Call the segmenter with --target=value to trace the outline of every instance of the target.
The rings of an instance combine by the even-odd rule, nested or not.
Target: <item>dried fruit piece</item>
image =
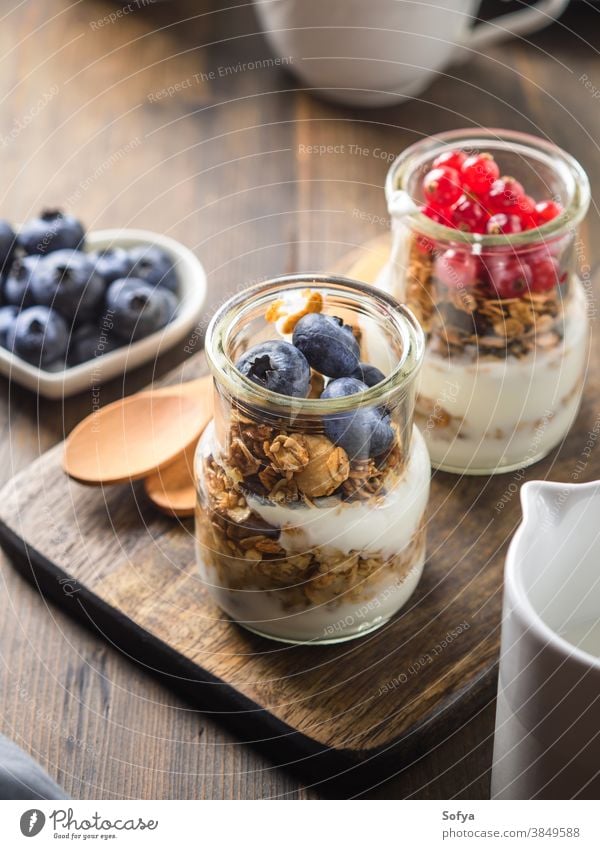
[[[322,435],[306,435],[304,438],[307,445],[309,456],[308,464],[293,476],[301,492],[310,498],[326,496],[331,494],[349,477],[350,467],[347,455],[343,448],[334,446],[332,442]]]
[[[324,377],[318,372],[311,369],[310,389],[307,397],[315,399],[320,397],[324,389],[325,383]]]
[[[280,299],[271,304],[264,315],[268,322],[276,323],[278,332],[283,335],[288,335],[292,333],[298,321],[305,315],[311,313],[321,313],[323,306],[323,298],[320,292],[308,288],[299,292],[292,292],[285,298]]]

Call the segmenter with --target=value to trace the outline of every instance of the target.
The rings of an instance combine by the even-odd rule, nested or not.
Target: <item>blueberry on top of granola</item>
[[[394,441],[394,432],[391,426],[389,415],[380,409],[370,407],[326,416],[324,421],[325,433],[337,445],[344,448],[350,459],[363,460],[369,457],[376,457],[389,451]],[[324,399],[343,397],[365,391],[369,386],[355,378],[341,378],[329,382],[321,396]]]
[[[320,313],[308,313],[297,322],[293,334],[293,343],[305,356],[311,366],[328,377],[337,378],[348,376],[359,366],[359,346],[351,327],[345,324],[341,318]]]
[[[376,385],[385,379],[385,376],[381,370],[369,363],[361,362],[351,375],[351,377],[363,382],[368,388]]]
[[[272,340],[255,345],[242,355],[236,364],[236,368],[246,377],[258,385],[275,393],[296,397],[306,397],[309,391],[311,375],[310,367],[303,353],[293,345],[284,341]]]
[[[354,329],[340,318],[319,312],[323,305],[322,298],[316,304],[309,289],[301,293],[312,310],[299,308],[292,318],[285,315],[283,298],[278,309],[267,314],[267,320],[275,322],[282,333],[284,321],[286,332],[293,331],[292,342],[273,340],[254,345],[237,360],[236,367],[242,374],[260,386],[283,395],[331,400],[361,393],[385,379],[385,375],[377,368],[368,363],[359,361],[360,348]],[[396,438],[387,410],[374,407],[362,407],[358,409],[323,416],[323,428],[332,444],[346,452],[349,460],[360,462],[386,454],[391,450]]]
[[[345,377],[329,381],[326,387],[320,397],[326,399],[343,397],[365,391],[368,387],[366,383],[354,377]]]

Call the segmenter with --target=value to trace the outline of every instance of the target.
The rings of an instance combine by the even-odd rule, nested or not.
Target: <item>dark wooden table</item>
[[[330,267],[343,253],[385,230],[384,180],[390,157],[425,134],[461,126],[507,126],[546,136],[574,154],[588,170],[594,191],[600,179],[600,103],[599,12],[579,3],[560,23],[529,41],[512,41],[440,76],[421,99],[386,110],[354,111],[316,100],[276,67],[236,72],[235,66],[271,56],[249,6],[226,12],[210,0],[133,6],[114,23],[97,23],[119,6],[95,0],[10,1],[3,5],[0,32],[0,145],[2,168],[0,215],[19,222],[46,204],[65,204],[91,227],[138,226],[165,232],[185,242],[200,255],[208,271],[210,291],[208,313],[233,290],[276,273]],[[318,796],[320,788],[303,786],[292,773],[275,768],[255,750],[240,743],[46,603],[1,558],[0,729],[34,755],[74,798],[308,798]],[[492,703],[449,740],[424,752],[411,764],[399,763],[397,778],[371,790],[371,797],[485,798],[488,794],[494,712]],[[63,437],[92,406],[91,392],[62,403],[46,402],[0,380],[1,464],[3,481]],[[102,389],[102,404],[142,386],[187,356],[182,348]],[[594,269],[599,256],[598,240],[587,238],[580,262]],[[334,145],[333,152],[320,156],[301,152],[310,144]],[[598,210],[592,207],[585,232],[597,227]]]

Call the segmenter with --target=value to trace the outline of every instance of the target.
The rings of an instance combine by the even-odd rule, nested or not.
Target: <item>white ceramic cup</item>
[[[587,484],[532,482],[522,486],[523,521],[511,542],[506,561],[502,633],[491,797],[498,799],[565,798],[600,798],[600,520],[600,481]]]
[[[539,29],[552,22],[568,6],[569,0],[540,0],[537,4],[474,26],[473,19],[481,0],[326,0],[255,0],[255,5],[262,28],[276,53],[289,63],[289,68],[309,87],[334,100],[351,105],[375,106],[398,102],[400,96],[414,97],[424,90],[433,76],[458,57],[485,50],[489,45],[512,35],[522,35]]]

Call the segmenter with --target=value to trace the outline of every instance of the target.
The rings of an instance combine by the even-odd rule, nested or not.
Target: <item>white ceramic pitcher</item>
[[[402,101],[399,96],[414,97],[424,90],[434,75],[449,65],[459,53],[463,56],[484,51],[491,44],[513,35],[523,35],[542,28],[557,18],[568,5],[569,0],[540,0],[536,5],[503,15],[489,22],[472,25],[481,0],[337,0],[254,0],[259,20],[275,52],[286,58],[290,69],[308,86],[331,99],[347,104],[374,106]]]
[[[586,484],[531,482],[522,486],[523,521],[510,546],[506,563],[502,636],[492,782],[492,798],[507,799],[554,798],[600,798],[600,481]]]

